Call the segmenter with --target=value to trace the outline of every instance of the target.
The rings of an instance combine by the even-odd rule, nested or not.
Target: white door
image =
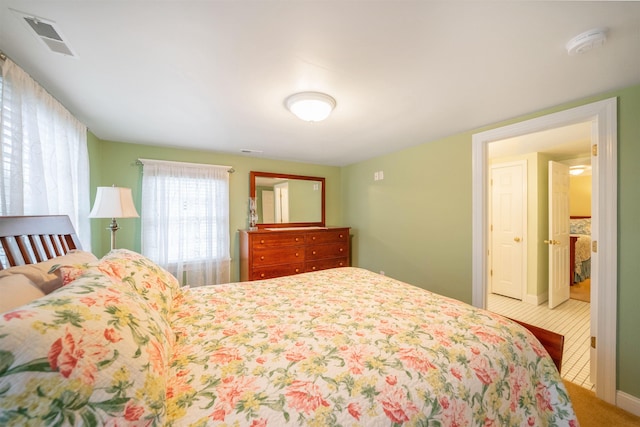
[[[569,166],[560,163],[549,161],[549,239],[545,241],[549,247],[549,295],[548,302],[549,308],[554,308],[570,298],[570,280],[569,269],[570,261],[569,256],[570,252],[569,237],[570,232],[569,227]]]
[[[275,197],[275,223],[289,223],[289,211],[288,188],[288,183],[274,185]]]
[[[275,210],[274,201],[274,192],[269,190],[264,190],[261,192],[262,198],[262,215],[263,219],[262,222],[265,223],[270,224],[275,222],[275,218],[274,214]]]
[[[525,258],[526,254],[524,237],[526,228],[526,161],[495,164],[491,168],[491,223],[489,228],[491,233],[491,267],[490,284],[492,292],[517,299],[522,300],[524,292],[526,268]]]

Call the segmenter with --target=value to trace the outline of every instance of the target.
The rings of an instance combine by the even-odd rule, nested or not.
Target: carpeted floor
[[[582,301],[586,302],[590,302],[590,279],[585,279],[583,282],[577,283],[571,286],[570,287],[570,298],[573,299]]]
[[[570,382],[564,381],[566,387],[572,401],[573,407],[581,427],[601,427],[605,426],[626,427],[636,427],[640,426],[640,417],[634,415],[606,402],[597,398],[593,392]]]

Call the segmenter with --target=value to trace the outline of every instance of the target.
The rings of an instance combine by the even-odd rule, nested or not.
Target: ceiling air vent
[[[34,31],[37,38],[45,44],[51,51],[68,56],[76,57],[76,55],[64,40],[61,31],[55,26],[55,22],[14,10],[13,10],[28,26],[32,30]]]

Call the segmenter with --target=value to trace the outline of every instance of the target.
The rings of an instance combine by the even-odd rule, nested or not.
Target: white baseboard
[[[523,302],[534,305],[539,305],[547,301],[548,301],[548,292],[545,292],[545,293],[537,295],[529,294],[525,295]]]
[[[616,403],[618,407],[637,416],[640,416],[640,398],[630,395],[624,392],[618,390],[616,393]]]

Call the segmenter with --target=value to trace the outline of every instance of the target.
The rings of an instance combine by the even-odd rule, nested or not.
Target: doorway
[[[590,390],[594,390],[590,368],[590,303],[573,299],[574,279],[589,274],[589,261],[583,262],[579,268],[571,267],[570,258],[581,259],[590,253],[590,237],[583,236],[591,220],[591,144],[590,123],[586,122],[496,142],[489,144],[490,178],[490,221],[489,225],[490,245],[490,286],[486,308],[493,312],[562,334],[565,338],[562,378]],[[523,250],[529,249],[530,255],[522,257],[522,264],[513,252],[519,247]],[[580,256],[571,255],[570,247],[576,247],[574,238],[580,237]],[[524,270],[523,284],[529,284],[528,289],[516,285],[519,270]],[[529,171],[525,174],[516,174],[516,165]],[[569,219],[578,216],[589,219]],[[513,156],[505,159],[506,153]]]
[[[473,238],[473,266],[473,305],[486,308],[488,278],[487,263],[488,234],[487,229],[488,204],[487,200],[488,188],[488,145],[492,142],[527,134],[583,122],[591,123],[591,140],[594,147],[592,166],[593,175],[592,208],[593,215],[592,228],[593,241],[597,243],[597,250],[592,255],[592,292],[594,296],[591,306],[591,334],[596,345],[591,354],[591,359],[595,361],[595,372],[596,396],[615,405],[616,397],[616,363],[617,271],[617,98],[601,101],[473,135],[472,158],[473,180],[473,216],[472,220]]]

